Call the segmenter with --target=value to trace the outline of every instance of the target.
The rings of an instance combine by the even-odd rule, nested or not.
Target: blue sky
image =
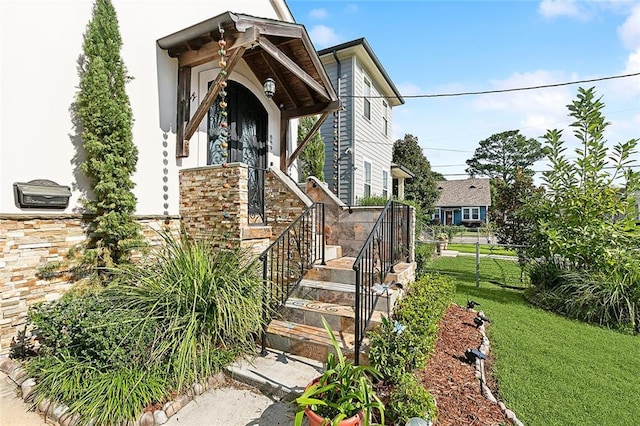
[[[402,95],[436,94],[503,89],[551,84],[640,72],[640,0],[444,1],[363,0],[359,1],[323,1],[287,0],[288,4],[297,22],[304,24],[316,48],[320,49],[362,37],[366,38]],[[407,98],[404,105],[394,109],[394,139],[402,138],[407,132],[417,137],[434,170],[442,173],[449,179],[464,179],[465,161],[471,157],[479,142],[495,133],[516,129],[528,137],[538,138],[551,128],[566,129],[571,120],[565,106],[575,98],[579,84],[554,88],[498,94],[440,98]],[[606,105],[603,113],[611,123],[606,134],[609,144],[640,137],[640,75],[623,79],[583,84],[584,88],[594,86]],[[564,131],[568,148],[577,145],[569,130]],[[536,170],[544,170],[547,166],[542,162],[535,165]]]

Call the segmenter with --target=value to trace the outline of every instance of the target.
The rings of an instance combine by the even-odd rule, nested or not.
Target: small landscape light
[[[431,421],[416,417],[412,417],[414,418],[410,418],[406,423],[405,426],[431,426],[432,422]]]
[[[479,317],[474,317],[474,319],[473,321],[477,328],[483,325],[484,323],[483,319]]]
[[[469,363],[473,363],[477,358],[484,360],[486,359],[486,355],[477,349],[472,349],[468,348],[465,352],[465,357]]]
[[[468,300],[467,303],[467,309],[473,309],[476,307],[474,306],[479,306],[480,304],[472,300]]]

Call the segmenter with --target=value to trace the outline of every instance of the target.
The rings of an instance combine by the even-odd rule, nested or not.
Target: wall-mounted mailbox
[[[60,185],[52,181],[44,179],[40,179],[30,181],[25,183],[21,182],[14,183],[14,190],[18,206],[21,208],[37,208],[60,209],[65,209],[69,203],[69,199],[71,195],[71,191],[69,187]]]

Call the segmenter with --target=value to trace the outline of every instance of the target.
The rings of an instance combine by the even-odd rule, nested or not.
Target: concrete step
[[[323,328],[322,317],[326,319],[329,325],[334,332],[343,331],[349,333],[355,333],[355,314],[353,306],[347,306],[334,303],[320,302],[320,301],[290,297],[287,301],[285,307],[282,312],[284,318],[297,323],[316,327]],[[381,323],[382,315],[386,315],[386,312],[374,311],[368,329],[373,328]]]
[[[305,278],[299,284],[291,296],[300,299],[305,299],[325,303],[354,307],[355,305],[355,285],[335,282],[321,281]],[[396,302],[402,293],[402,290],[394,289],[389,288],[388,292],[375,296],[375,304],[374,310],[379,311],[387,315],[391,312]]]
[[[329,335],[324,328],[317,327],[306,325],[284,320],[272,320],[267,329],[266,336],[266,343],[269,348],[279,350],[294,355],[301,356],[323,362],[325,362],[329,353],[333,353],[334,351]],[[333,330],[342,352],[346,355],[353,354],[355,338],[354,334]]]
[[[343,257],[342,256],[342,246],[336,245],[325,245],[325,259],[326,261],[335,259]]]
[[[268,349],[265,356],[259,355],[248,358],[239,358],[232,364],[226,367],[226,374],[236,380],[257,388],[265,394],[286,401],[292,401],[302,393],[307,385],[322,374],[326,360],[321,361],[294,355],[273,349]]]
[[[355,259],[350,257],[339,257],[341,258],[331,259],[326,261],[326,265],[315,264],[307,273],[305,277],[306,278],[319,281],[338,282],[348,284],[355,284],[355,272],[353,269],[353,263]]]

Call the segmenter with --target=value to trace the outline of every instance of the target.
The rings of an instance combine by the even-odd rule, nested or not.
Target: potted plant
[[[381,377],[379,373],[373,367],[356,365],[346,360],[331,329],[323,316],[322,318],[323,324],[330,338],[335,352],[328,355],[326,369],[324,373],[309,384],[301,396],[296,399],[298,410],[295,417],[295,426],[301,426],[305,413],[311,426],[331,425],[336,426],[359,425],[366,426],[371,424],[371,416],[373,408],[380,414],[380,422],[384,425],[384,405],[380,400],[373,389],[369,376]]]

